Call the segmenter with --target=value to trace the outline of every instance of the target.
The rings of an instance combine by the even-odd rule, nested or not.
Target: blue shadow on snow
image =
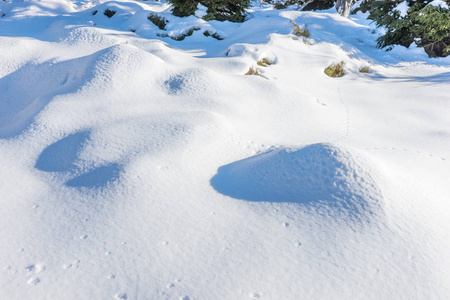
[[[65,184],[70,187],[79,187],[94,188],[105,187],[109,183],[114,181],[118,179],[121,169],[119,165],[114,163],[106,166],[99,167],[79,176],[72,179]]]
[[[49,172],[63,172],[68,171],[74,168],[76,166],[74,164],[77,159],[78,153],[82,148],[84,144],[89,138],[89,132],[83,131],[68,136],[52,144],[43,150],[38,159],[35,165],[36,168],[42,171]]]

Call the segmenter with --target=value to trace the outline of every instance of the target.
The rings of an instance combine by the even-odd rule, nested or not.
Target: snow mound
[[[48,62],[28,64],[14,72],[0,79],[0,93],[2,97],[0,101],[0,137],[11,137],[17,135],[30,125],[35,117],[57,97],[61,99],[71,94],[90,93],[93,89],[104,94],[113,90],[117,93],[125,88],[145,81],[146,77],[141,74],[148,70],[158,72],[163,62],[159,57],[129,45],[116,45],[96,52],[90,55],[60,62]],[[47,74],[43,79],[42,74]]]
[[[220,85],[220,81],[216,80],[217,75],[210,71],[208,71],[198,68],[191,68],[177,74],[170,75],[164,82],[164,86],[165,86],[169,94],[174,95],[181,95],[195,97],[201,95],[207,95],[216,94]]]
[[[344,210],[354,213],[366,213],[379,206],[379,197],[372,195],[380,195],[377,187],[367,171],[357,163],[350,152],[330,144],[315,144],[297,150],[279,149],[226,165],[219,168],[217,175],[212,178],[211,184],[218,192],[234,198],[252,201],[279,202],[286,202],[313,205],[322,205],[340,210]]]

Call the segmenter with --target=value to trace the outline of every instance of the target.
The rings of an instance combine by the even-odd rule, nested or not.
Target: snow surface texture
[[[376,48],[377,29],[360,14],[344,19],[331,10],[319,12],[275,11],[268,5],[259,10],[259,1],[243,24],[202,20],[196,17],[176,18],[170,14],[170,6],[165,1],[10,1],[0,1],[0,129],[0,299],[446,299],[450,293],[450,155],[450,58],[429,59],[421,48],[395,47],[390,53]],[[327,66],[343,61],[346,74],[341,78],[328,78],[323,72]],[[295,37],[289,19],[311,30],[311,38]],[[162,31],[146,18],[153,12],[169,20]],[[261,76],[244,76],[250,67],[259,67]],[[182,41],[173,40],[193,28],[199,29]],[[265,58],[273,64],[267,67],[257,66],[257,61]],[[103,13],[106,9],[117,11],[110,19]],[[220,36],[223,40],[204,35],[205,30]],[[361,67],[369,67],[369,73],[359,73]]]

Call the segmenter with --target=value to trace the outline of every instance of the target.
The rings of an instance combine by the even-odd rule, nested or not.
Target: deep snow
[[[360,14],[344,19],[331,10],[318,12],[278,11],[255,2],[247,21],[242,24],[173,17],[165,1],[7,1],[0,4],[0,52],[0,299],[446,299],[450,292],[450,203],[450,58],[429,59],[421,48],[396,47],[390,52],[375,48],[378,31]],[[344,61],[346,74],[343,78],[328,78],[323,71],[328,65]],[[294,37],[290,19],[311,29],[311,38]],[[146,18],[153,11],[169,21],[164,32]],[[194,27],[200,28],[182,41],[172,39]],[[244,76],[250,67],[259,67],[262,76]],[[263,57],[274,63],[266,68],[256,64]],[[205,31],[219,34],[224,40],[203,36]],[[111,19],[102,14],[108,8],[117,12]],[[370,73],[359,73],[359,68],[370,66]]]

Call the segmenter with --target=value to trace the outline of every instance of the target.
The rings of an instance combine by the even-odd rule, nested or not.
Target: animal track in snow
[[[65,264],[61,267],[64,269],[77,269],[79,266],[80,260],[77,260],[73,261],[74,262],[67,264]]]
[[[369,150],[376,150],[383,151],[381,150],[394,151],[401,151],[418,154],[423,155],[429,157],[431,157],[435,159],[439,159],[443,161],[446,161],[446,158],[431,154],[432,153],[428,153],[422,152],[418,150],[411,150],[404,148],[386,147],[365,147],[362,149]]]
[[[31,278],[26,282],[31,285],[37,285],[41,280],[37,277],[32,278],[34,277]]]
[[[344,108],[346,113],[345,125],[344,134],[340,137],[336,138],[333,142],[336,142],[341,141],[347,138],[349,134],[350,122],[350,113],[349,109],[347,105],[344,101],[342,97],[341,91],[341,87],[338,79],[337,84],[337,89],[339,101],[340,101]]]
[[[341,141],[347,138],[349,134],[350,124],[350,112],[348,107],[344,100],[343,101],[341,90],[341,86],[339,81],[337,81],[337,88],[339,99],[339,100],[344,107],[346,112],[346,122],[344,134],[340,137],[334,140],[334,142]],[[371,150],[390,150],[395,151],[414,152],[410,150],[405,148],[399,149],[401,148],[389,147],[367,147],[364,149]],[[434,154],[428,153],[424,153],[420,151],[416,150],[415,153],[429,156],[435,158]],[[439,157],[437,158],[445,162],[446,158],[444,157]],[[317,98],[318,104],[319,102]]]
[[[32,264],[28,266],[27,265],[26,269],[29,273],[38,274],[45,270],[45,265],[41,264]]]
[[[128,299],[127,294],[125,293],[118,293],[114,295],[115,299],[121,300],[125,300]]]

